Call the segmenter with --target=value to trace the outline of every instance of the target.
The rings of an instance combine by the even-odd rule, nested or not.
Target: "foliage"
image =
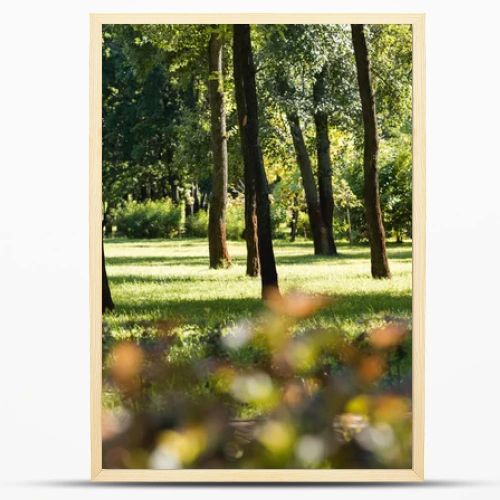
[[[407,237],[411,238],[412,218],[412,169],[411,138],[407,135],[401,135],[386,142],[381,152],[381,160],[384,165],[380,172],[379,178],[381,198],[384,209],[384,223],[387,230],[393,232],[397,240],[401,241]]]
[[[208,67],[206,57],[208,39],[212,29],[220,30],[225,38],[225,98],[227,125],[230,189],[242,193],[242,168],[231,67],[230,30],[226,25],[106,25],[103,29],[103,175],[104,210],[109,219],[114,210],[130,199],[140,202],[168,197],[176,204],[187,197],[192,185],[197,185],[201,196],[209,197],[211,189],[211,163],[209,113],[207,103]],[[312,91],[316,73],[326,66],[327,74],[326,98],[318,105],[329,113],[334,194],[338,196],[340,183],[345,182],[357,201],[362,201],[362,132],[359,99],[349,25],[258,25],[253,28],[253,47],[256,60],[262,147],[272,194],[272,215],[274,238],[288,237],[293,210],[298,207],[301,221],[306,210],[300,177],[284,112],[291,108],[299,114],[310,156],[316,170]],[[380,176],[383,214],[388,234],[399,239],[411,235],[411,191],[407,189],[411,174],[411,27],[404,25],[375,25],[366,27],[381,134]],[[355,203],[350,207],[351,233],[357,241],[367,241],[363,207]],[[338,237],[348,238],[347,207],[343,201],[335,199],[335,230]],[[228,224],[228,231],[235,240],[241,238],[242,228],[234,217]]]
[[[411,135],[412,111],[412,31],[410,25],[395,25],[372,25],[368,27],[368,35],[372,58],[372,70],[377,102],[377,110],[383,137],[389,137],[395,132],[403,132]]]
[[[202,241],[127,242],[118,239],[106,243],[107,264],[118,308],[104,319],[104,460],[108,467],[142,468],[147,467],[298,467],[406,467],[411,459],[410,446],[411,338],[408,326],[411,310],[411,247],[389,247],[389,256],[394,259],[394,279],[389,286],[365,277],[362,269],[370,266],[367,247],[342,247],[336,278],[327,279],[328,259],[312,259],[305,244],[277,244],[276,254],[283,275],[285,299],[270,299],[266,310],[254,296],[257,280],[243,276],[239,270],[244,266],[244,243],[230,243],[234,267],[220,271],[206,269],[206,244]],[[309,296],[293,292],[297,287],[317,295]],[[182,443],[189,443],[191,452],[187,453]],[[139,437],[152,436],[151,442]],[[308,454],[309,447],[318,453]]]
[[[128,202],[121,208],[117,211],[116,218],[117,231],[119,235],[123,235],[132,238],[171,238],[180,234],[182,217],[181,208],[173,205],[170,199],[155,201],[150,201],[143,203],[139,203],[132,201]]]
[[[201,210],[196,213],[186,217],[185,230],[185,235],[189,237],[196,237],[198,238],[207,237],[208,233],[208,214],[205,210]]]
[[[226,228],[227,238],[230,240],[241,240],[243,237],[245,227],[244,206],[244,200],[243,196],[238,196],[238,197],[229,201],[226,214]]]

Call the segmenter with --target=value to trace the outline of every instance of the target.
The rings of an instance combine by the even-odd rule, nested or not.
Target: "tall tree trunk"
[[[390,278],[391,274],[389,268],[386,251],[385,236],[381,210],[377,167],[379,142],[377,128],[375,101],[372,87],[370,65],[363,24],[352,24],[352,36],[362,108],[364,131],[364,200],[371,252],[371,273],[374,278]]]
[[[326,229],[327,247],[327,253],[330,255],[337,255],[337,250],[334,238],[333,225],[334,200],[333,196],[332,179],[332,171],[330,155],[330,144],[328,130],[328,116],[324,108],[325,92],[326,64],[316,76],[313,91],[314,106],[315,108],[314,117],[316,133],[316,147],[318,170],[318,180],[320,207],[323,221]]]
[[[102,243],[102,314],[107,310],[111,311],[115,308],[112,298],[107,276],[105,265],[104,249],[103,240]]]
[[[203,192],[201,194],[200,205],[200,209],[203,209],[206,213],[208,210],[208,197],[207,193]]]
[[[350,245],[354,244],[353,243],[352,227],[350,213],[350,209],[349,202],[347,202],[346,207],[346,216],[348,228],[348,236]]]
[[[292,213],[292,217],[290,223],[290,242],[295,242],[296,238],[297,230],[298,214],[298,210],[293,208]]]
[[[195,214],[199,212],[200,208],[200,202],[198,184],[194,183],[192,187],[193,207],[193,214]]]
[[[213,32],[209,41],[209,74],[208,89],[211,118],[211,132],[214,167],[213,174],[212,190],[209,211],[208,237],[209,243],[209,267],[215,269],[230,266],[230,261],[226,239],[226,226],[225,219],[227,203],[228,165],[225,108],[223,88],[222,63],[223,46],[221,34]]]
[[[235,64],[240,65],[246,108],[246,119],[242,123],[244,129],[250,169],[255,182],[258,241],[258,251],[259,255],[263,298],[274,293],[279,292],[277,272],[272,240],[269,194],[268,184],[258,137],[258,107],[255,78],[255,69],[252,51],[250,33],[250,25],[246,24],[234,25],[234,39],[239,50],[234,51],[236,56]]]
[[[328,250],[327,231],[322,218],[320,203],[317,190],[310,158],[305,143],[298,115],[292,112],[287,112],[287,119],[290,127],[297,160],[300,169],[305,196],[309,220],[313,239],[315,255],[328,255]]]
[[[298,199],[297,194],[294,194],[294,198],[293,196],[294,201],[292,209],[292,216],[290,224],[290,242],[295,242],[297,233],[297,227],[298,223],[299,211],[297,207],[298,205]]]
[[[177,181],[173,176],[169,176],[170,194],[173,203],[176,204],[179,202],[179,193],[178,188]]]
[[[246,274],[253,277],[258,276],[259,272],[257,213],[255,175],[253,174],[245,130],[247,118],[246,102],[242,77],[241,60],[240,52],[241,48],[240,40],[235,29],[233,32],[233,71],[235,86],[235,96],[237,108],[239,131],[244,167],[245,212],[245,235],[247,254]]]

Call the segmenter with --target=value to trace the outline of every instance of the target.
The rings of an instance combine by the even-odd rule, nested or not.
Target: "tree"
[[[316,252],[331,253],[333,236],[359,242],[369,241],[369,234],[364,204],[363,144],[364,127],[350,25],[310,25],[257,25],[251,27],[253,56],[256,67],[255,84],[259,102],[258,138],[269,181],[269,198],[273,239],[301,234],[311,241],[316,233]],[[175,210],[184,210],[188,219],[179,223],[179,231],[188,233],[197,224],[199,237],[208,235],[209,196],[214,189],[214,159],[212,143],[207,52],[210,38],[214,31],[223,34],[223,58],[233,66],[226,25],[163,25],[106,25],[103,29],[103,205],[107,236],[117,224],[118,216],[129,202],[148,203],[152,200],[172,202]],[[377,164],[380,203],[386,238],[406,239],[411,233],[411,157],[412,34],[410,25],[364,25],[364,33],[369,47],[373,92],[376,97],[376,123],[379,140]],[[246,134],[242,128],[247,119],[246,103],[237,94],[242,85],[232,87],[239,78],[225,68],[223,77],[217,72],[211,74],[224,84],[224,94],[227,154],[227,194],[226,227],[227,237],[245,238],[247,245],[247,274],[256,276],[259,271],[256,185],[250,179],[248,152],[244,155]],[[352,196],[341,197],[341,181],[346,181]],[[317,204],[322,221],[315,223],[320,230],[311,231],[310,215],[319,220]],[[280,77],[286,83],[285,91],[278,84]],[[297,157],[305,158],[300,169]],[[326,244],[322,245],[321,236],[326,234]],[[333,210],[333,232],[330,224]]]
[[[313,88],[314,110],[314,118],[316,133],[316,147],[318,171],[317,175],[318,179],[319,197],[322,220],[325,227],[326,233],[327,254],[332,255],[337,255],[337,249],[334,239],[333,224],[334,202],[332,184],[332,169],[330,155],[330,145],[328,123],[328,115],[326,111],[324,102],[326,98],[325,85],[326,85],[327,65],[325,64],[321,70],[316,76]]]
[[[249,276],[258,276],[259,272],[258,237],[256,202],[255,177],[252,172],[252,166],[246,139],[245,126],[247,118],[246,102],[244,92],[240,59],[240,39],[234,29],[233,32],[233,74],[235,90],[235,96],[238,118],[239,135],[244,167],[245,209],[245,238],[247,251],[246,274]]]
[[[105,264],[104,249],[103,241],[101,245],[102,247],[102,314],[106,311],[112,311],[115,306],[112,298],[107,276]]]
[[[345,178],[340,178],[334,185],[334,194],[336,202],[336,208],[342,210],[345,220],[342,230],[346,234],[351,245],[354,243],[353,231],[353,227],[351,219],[351,210],[362,206],[361,202],[356,197]],[[337,217],[336,222],[340,224],[339,217]]]
[[[298,115],[292,112],[287,112],[287,118],[290,128],[296,154],[298,164],[300,169],[305,196],[306,200],[307,208],[313,239],[315,255],[325,255],[329,254],[327,234],[327,229],[323,220],[319,198],[311,162],[304,139]]]
[[[337,27],[308,25],[279,25],[270,28],[270,33],[266,37],[266,57],[273,60],[269,63],[274,81],[267,87],[270,98],[276,102],[285,114],[290,130],[297,163],[300,169],[311,231],[315,255],[333,255],[337,254],[333,229],[333,216],[332,171],[330,158],[329,131],[328,115],[334,111],[334,102],[339,96],[338,86],[334,86],[330,81],[329,67],[335,66],[337,73],[346,82],[344,66],[338,62],[344,50],[345,32]],[[313,125],[316,133],[317,182],[315,178],[316,166],[307,139],[314,134]],[[314,117],[314,122],[309,118]]]
[[[230,266],[230,260],[226,239],[226,225],[225,218],[227,202],[228,165],[227,148],[226,119],[223,84],[223,67],[222,63],[223,49],[222,33],[218,30],[213,32],[210,37],[208,50],[209,58],[209,72],[208,91],[210,106],[210,122],[214,167],[212,189],[209,210],[209,226],[208,231],[210,268],[216,269]]]
[[[257,223],[258,242],[262,287],[262,294],[263,298],[278,291],[278,278],[272,240],[272,233],[270,211],[269,188],[259,141],[258,106],[255,77],[255,70],[251,42],[250,26],[246,24],[234,25],[234,41],[235,45],[233,62],[236,67],[236,74],[241,74],[241,79],[234,84],[242,86],[244,100],[239,103],[245,102],[244,111],[239,110],[239,114],[247,117],[241,123],[245,135],[246,151],[243,155],[247,154],[249,172],[255,183]]]
[[[371,254],[371,273],[374,278],[391,278],[386,251],[385,237],[380,200],[377,165],[379,144],[375,103],[371,80],[370,63],[364,31],[364,26],[360,24],[351,24],[352,37],[362,109],[364,133],[364,159],[363,163],[364,181],[364,195],[365,211],[368,230]]]
[[[379,155],[384,163],[384,168],[380,170],[379,178],[381,202],[384,209],[384,227],[395,236],[398,243],[402,242],[404,237],[411,237],[412,227],[412,169],[411,137],[395,137],[385,141]]]

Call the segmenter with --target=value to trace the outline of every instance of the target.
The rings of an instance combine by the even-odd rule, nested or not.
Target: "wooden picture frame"
[[[90,318],[91,404],[91,478],[95,481],[202,482],[385,482],[423,481],[424,476],[424,331],[425,309],[425,66],[425,14],[419,14],[167,14],[130,14],[90,14],[90,239]],[[413,345],[412,358],[413,384],[412,388],[413,426],[412,469],[341,469],[335,470],[311,469],[222,469],[140,470],[102,469],[101,411],[102,368],[101,335],[102,320],[101,307],[101,263],[102,213],[101,161],[102,157],[101,104],[102,83],[101,32],[103,24],[181,24],[238,23],[242,22],[254,24],[294,23],[351,24],[411,24],[413,31],[413,273]]]

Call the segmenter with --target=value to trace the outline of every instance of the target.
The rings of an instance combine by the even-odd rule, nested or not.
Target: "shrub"
[[[312,238],[312,234],[311,234],[309,218],[308,214],[302,211],[300,211],[298,215],[297,226],[297,235],[300,236],[310,239]]]
[[[227,207],[226,218],[226,227],[227,239],[232,240],[240,240],[243,238],[245,226],[244,201],[244,196],[239,196],[238,198],[230,200]]]
[[[191,237],[208,237],[208,212],[201,210],[196,213],[197,214],[190,215],[186,218],[185,229],[185,235]]]
[[[228,240],[240,240],[244,238],[245,221],[244,206],[244,196],[239,196],[234,199],[229,199],[226,211],[226,234]],[[187,216],[185,223],[185,236],[203,238],[208,236],[208,212],[201,210],[195,214]],[[271,219],[274,238],[283,239],[287,237],[289,233],[289,227],[287,223],[287,212],[285,209],[271,210]]]
[[[244,213],[244,197],[239,197],[236,199],[229,199],[226,211],[226,235],[228,240],[239,240],[243,238],[245,226]],[[208,212],[201,210],[199,212],[186,218],[185,229],[185,235],[191,237],[208,237],[208,222],[209,216]]]
[[[155,201],[149,201],[144,203],[128,202],[117,212],[116,223],[118,233],[129,238],[171,238],[179,234],[182,217],[181,208],[174,206],[170,199]]]

